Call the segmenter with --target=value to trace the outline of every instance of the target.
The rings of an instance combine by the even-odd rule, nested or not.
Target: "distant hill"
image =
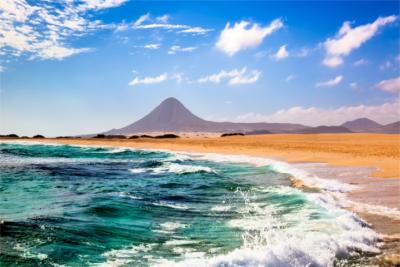
[[[353,133],[348,128],[341,126],[319,126],[317,127],[311,127],[304,129],[302,129],[295,132],[297,133],[311,134],[322,133]]]
[[[354,120],[343,123],[341,126],[346,128],[353,132],[371,132],[380,131],[378,130],[381,126],[382,128],[382,125],[370,119],[366,118],[360,118]]]
[[[382,126],[381,128],[380,126],[379,132],[384,133],[388,133],[392,134],[396,133],[400,133],[400,121],[398,121],[396,122]]]
[[[267,131],[272,133],[289,132],[307,128],[309,127],[300,124],[280,123],[244,123],[222,122],[216,122],[204,120],[190,112],[181,102],[174,98],[168,98],[147,115],[141,119],[129,125],[119,129],[113,129],[102,134],[117,134],[128,135],[136,133],[155,132],[240,132]]]

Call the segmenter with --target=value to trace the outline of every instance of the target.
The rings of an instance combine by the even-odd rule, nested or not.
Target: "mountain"
[[[379,132],[384,133],[391,133],[389,134],[396,133],[400,133],[400,121],[398,121],[393,123],[385,125],[379,128]]]
[[[297,130],[296,133],[312,134],[317,133],[353,133],[348,128],[341,126],[320,126],[316,127],[310,127],[305,129]]]
[[[378,131],[379,128],[383,126],[382,125],[370,119],[366,118],[360,118],[355,120],[354,120],[343,123],[341,126],[346,128],[353,132],[373,132]]]
[[[273,133],[298,131],[309,127],[300,124],[278,123],[244,123],[222,122],[216,122],[204,120],[190,112],[181,102],[174,98],[168,98],[147,115],[141,119],[129,125],[119,129],[113,129],[103,133],[108,135],[115,134],[127,135],[136,133],[157,132],[241,132],[264,131],[268,131]]]

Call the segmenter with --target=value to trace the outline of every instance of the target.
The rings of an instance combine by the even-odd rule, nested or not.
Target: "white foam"
[[[188,155],[192,155],[197,159],[208,160],[216,162],[222,162],[245,163],[253,165],[260,167],[263,166],[269,166],[273,170],[280,173],[285,173],[290,175],[302,181],[306,185],[312,187],[317,187],[325,190],[332,191],[347,192],[353,190],[354,186],[348,184],[342,183],[336,180],[332,180],[322,179],[315,175],[313,175],[288,163],[285,162],[267,158],[241,155],[224,155],[212,153],[188,153]]]
[[[123,266],[131,262],[133,257],[137,255],[138,253],[142,252],[146,252],[150,251],[153,247],[155,245],[151,244],[146,244],[148,245],[140,244],[142,245],[133,246],[129,246],[124,248],[111,250],[106,252],[101,255],[105,257],[106,257],[106,262],[98,264],[95,266],[102,267],[114,267]]]
[[[332,196],[320,193],[306,194],[295,188],[287,188],[287,194],[299,194],[308,200],[303,208],[284,216],[274,216],[275,208],[256,201],[256,197],[245,192],[237,191],[244,199],[246,204],[242,211],[243,217],[228,222],[231,227],[245,230],[243,237],[243,246],[224,255],[206,257],[193,254],[185,254],[185,259],[181,261],[164,260],[154,265],[159,266],[270,266],[333,266],[338,254],[345,256],[349,256],[359,251],[378,253],[380,249],[376,248],[377,235],[373,230],[364,226],[356,216],[350,212],[340,208]],[[312,215],[317,207],[321,213],[326,213],[326,218],[313,219]],[[318,204],[311,207],[310,203]]]
[[[160,224],[162,231],[171,232],[176,230],[180,228],[185,228],[186,226],[186,225],[179,222],[167,222]]]
[[[118,193],[114,193],[112,194],[116,195],[120,197],[133,199],[137,200],[142,199],[142,198],[131,194],[126,192],[116,192]]]
[[[130,172],[135,174],[149,172],[147,173],[154,174],[173,173],[180,174],[191,173],[204,172],[213,173],[214,171],[213,169],[205,166],[187,165],[180,164],[176,163],[166,162],[161,165],[162,166],[151,168],[137,168],[129,169]]]
[[[232,207],[229,205],[216,205],[212,207],[211,210],[212,211],[220,212],[224,212],[229,211]]]
[[[164,243],[169,246],[174,246],[187,245],[199,243],[199,241],[193,240],[176,239],[172,240],[169,240]]]
[[[129,169],[130,172],[135,174],[144,173],[148,170],[144,168],[135,168],[133,169]]]
[[[187,210],[190,208],[187,206],[182,204],[172,203],[173,202],[159,201],[161,202],[157,202],[151,203],[156,206],[167,207],[180,210]]]
[[[358,212],[378,215],[385,216],[398,220],[400,220],[400,210],[396,208],[391,208],[383,206],[377,205],[373,205],[365,203],[361,203],[349,200],[350,199],[343,199],[341,202],[344,206]]]

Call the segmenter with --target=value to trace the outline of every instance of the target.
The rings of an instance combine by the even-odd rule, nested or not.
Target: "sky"
[[[266,122],[289,122],[310,125],[335,125],[361,117],[367,117],[384,124],[400,120],[400,100],[399,1],[333,1],[278,1],[176,1],[76,0],[54,1],[3,0],[0,4],[0,133],[26,135],[42,134],[49,136],[96,133],[128,125],[145,115],[167,97],[176,97],[195,114],[206,119],[219,121]]]

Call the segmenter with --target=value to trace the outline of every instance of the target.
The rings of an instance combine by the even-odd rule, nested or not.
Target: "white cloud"
[[[178,45],[173,45],[175,46],[171,46],[168,52],[168,54],[175,54],[177,52],[191,52],[197,49],[197,47],[182,47]]]
[[[144,22],[150,19],[150,14],[148,13],[145,14],[140,16],[133,24],[134,27],[137,27],[143,24],[143,22]]]
[[[213,29],[206,29],[199,27],[190,27],[192,28],[185,29],[178,32],[179,33],[185,33],[198,34],[200,35],[205,34],[210,31],[213,31]]]
[[[295,79],[296,78],[298,77],[295,75],[289,75],[286,77],[286,81],[289,82]]]
[[[269,122],[292,123],[298,123],[311,126],[328,125],[339,125],[347,121],[363,117],[366,117],[381,123],[390,123],[399,120],[400,114],[400,103],[398,98],[392,102],[385,103],[380,105],[369,105],[345,106],[333,109],[320,108],[316,107],[306,107],[298,106],[287,109],[283,109],[271,114],[265,114],[249,113],[238,116],[233,120],[240,122]]]
[[[289,56],[289,52],[286,49],[287,45],[282,45],[278,50],[273,56],[276,60],[280,60],[288,57]]]
[[[72,37],[78,37],[99,29],[111,28],[111,25],[105,25],[97,20],[92,20],[85,16],[89,11],[114,7],[123,4],[126,0],[107,0],[83,1],[79,2],[69,1],[54,2],[48,1],[34,1],[35,5],[25,0],[1,0],[0,5],[0,53],[10,56],[14,56],[29,55],[30,59],[38,58],[41,59],[55,59],[60,60],[73,55],[90,51],[93,49],[82,47],[78,48],[72,47],[66,43]]]
[[[91,51],[94,49],[88,48],[70,48],[59,46],[55,46],[49,45],[48,47],[44,47],[44,49],[39,50],[37,56],[33,56],[29,59],[33,59],[37,57],[38,57],[42,59],[54,59],[61,60],[67,57],[77,54]]]
[[[190,26],[178,24],[172,24],[156,23],[152,23],[150,24],[146,24],[135,26],[136,29],[156,29],[158,28],[170,30],[175,29],[185,29],[189,27]]]
[[[275,31],[283,27],[283,23],[280,19],[276,19],[267,26],[263,27],[255,23],[253,24],[247,21],[243,21],[236,23],[231,27],[229,22],[221,32],[218,40],[216,44],[217,48],[231,56],[241,50],[254,47],[260,45],[265,37],[271,34]]]
[[[7,69],[5,67],[0,65],[0,73],[5,71]]]
[[[168,74],[164,73],[158,76],[152,77],[147,77],[140,79],[139,77],[135,77],[129,84],[130,86],[134,86],[142,84],[151,84],[160,83],[166,80],[168,76],[166,75]]]
[[[170,31],[175,31],[178,33],[205,34],[213,29],[207,29],[197,26],[193,26],[182,24],[175,24],[169,23],[171,17],[168,15],[164,15],[153,18],[149,12],[145,14],[140,16],[135,22],[131,23],[121,23],[115,26],[117,31],[124,31],[129,29],[144,30],[158,29]]]
[[[168,23],[168,22],[170,18],[170,16],[166,14],[165,15],[157,17],[156,20],[162,23]]]
[[[148,44],[142,47],[145,47],[143,48],[155,50],[160,48],[161,45],[159,44]]]
[[[358,48],[364,43],[375,35],[380,27],[384,26],[393,22],[397,19],[397,16],[391,15],[393,16],[380,17],[371,23],[352,28],[349,21],[344,22],[342,26],[336,36],[332,38],[328,38],[324,43],[324,45],[326,52],[326,57],[322,63],[330,67],[335,67],[343,63],[343,57],[351,53],[351,51]]]
[[[342,81],[343,77],[343,76],[340,75],[330,80],[324,82],[320,82],[316,84],[316,87],[332,87],[337,85]]]
[[[83,5],[82,3],[79,7],[78,5],[79,10],[83,10],[81,11],[92,9],[103,9],[115,7],[119,6],[128,1],[129,0],[83,0]]]
[[[395,78],[380,81],[376,86],[379,89],[388,92],[397,93],[395,92],[400,92],[400,76]]]
[[[261,71],[257,70],[253,70],[248,72],[246,67],[245,67],[240,70],[236,69],[229,71],[222,70],[218,73],[207,76],[202,77],[197,81],[200,83],[212,82],[213,83],[219,83],[223,80],[227,79],[229,85],[234,85],[249,84],[254,83],[259,79],[261,75]]]
[[[188,82],[188,80],[185,76],[184,73],[173,73],[175,74],[171,75],[171,79],[176,81],[177,84],[180,84],[184,82]]]
[[[328,57],[323,60],[323,64],[330,67],[335,67],[340,65],[343,64],[343,59],[341,57],[333,56],[332,57]]]
[[[368,61],[364,59],[360,59],[356,61],[352,64],[355,66],[359,66],[366,65],[368,64]]]

